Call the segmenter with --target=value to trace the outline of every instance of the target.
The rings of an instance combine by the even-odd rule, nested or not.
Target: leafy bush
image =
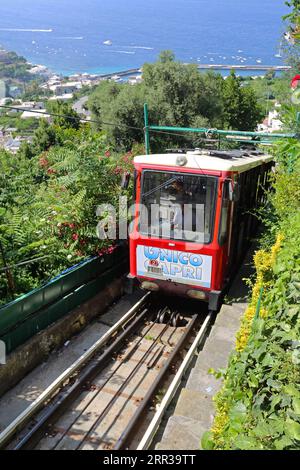
[[[96,228],[101,217],[96,215],[96,207],[103,203],[117,204],[119,196],[122,192],[120,182],[123,172],[131,171],[132,152],[122,155],[115,154],[108,145],[105,133],[92,133],[88,126],[77,129],[53,126],[44,128],[42,123],[39,129],[40,143],[48,144],[41,147],[33,145],[31,151],[38,152],[43,148],[48,149],[28,159],[26,152],[11,155],[0,151],[0,283],[1,303],[5,303],[39,285],[68,267],[91,255],[100,255],[113,243],[108,240],[101,240],[97,237]],[[55,146],[41,135],[43,133],[48,136],[50,132]],[[18,265],[25,261],[31,263]]]
[[[276,149],[279,163],[273,185],[275,190],[270,196],[271,210],[273,217],[269,225],[277,232],[277,241],[271,248],[259,250],[255,255],[256,281],[253,287],[252,298],[242,320],[242,324],[237,336],[236,350],[231,357],[228,368],[224,376],[224,386],[215,398],[217,413],[212,430],[204,435],[202,445],[209,449],[265,449],[280,450],[299,449],[300,445],[300,302],[300,245],[299,241],[300,225],[300,195],[299,180],[300,174],[299,143],[296,141],[280,142]],[[262,293],[260,310],[256,307]]]

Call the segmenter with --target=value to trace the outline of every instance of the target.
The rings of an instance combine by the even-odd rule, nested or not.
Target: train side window
[[[222,200],[221,217],[219,233],[219,245],[221,246],[225,244],[227,240],[228,234],[228,218],[229,214],[230,196],[230,187],[231,181],[228,180],[224,182],[223,189]]]

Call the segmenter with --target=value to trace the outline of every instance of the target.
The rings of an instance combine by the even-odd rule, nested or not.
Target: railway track
[[[166,305],[159,305],[149,292],[66,371],[34,402],[0,434],[0,448],[18,450],[22,449],[73,450],[98,450],[147,448],[150,444],[164,412],[170,402],[194,352],[209,325],[211,314],[199,315],[190,308],[184,308],[179,311]]]

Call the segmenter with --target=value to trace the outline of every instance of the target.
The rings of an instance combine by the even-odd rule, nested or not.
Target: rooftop
[[[21,116],[21,119],[25,119],[34,118],[40,119],[42,118],[46,119],[50,118],[50,115],[48,114],[41,114],[43,113],[47,113],[46,109],[40,109],[35,111],[24,111]]]
[[[176,153],[145,155],[135,157],[134,162],[138,164],[148,164],[163,167],[177,167],[177,169],[184,168],[218,171],[228,171],[243,172],[267,162],[272,161],[273,157],[254,150],[211,151],[203,149],[184,153]]]

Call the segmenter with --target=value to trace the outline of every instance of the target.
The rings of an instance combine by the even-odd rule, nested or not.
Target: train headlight
[[[147,290],[153,291],[157,291],[159,290],[159,286],[155,283],[153,282],[145,281],[141,283],[141,288]]]
[[[188,161],[186,156],[185,155],[181,155],[179,156],[178,156],[176,160],[176,164],[180,166],[185,166],[187,164],[187,160]]]
[[[206,293],[201,291],[195,290],[188,290],[187,293],[188,297],[199,300],[205,300],[206,298]]]

